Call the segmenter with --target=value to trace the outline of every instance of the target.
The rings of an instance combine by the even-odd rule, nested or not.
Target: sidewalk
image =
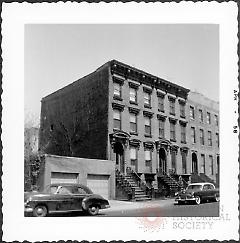
[[[168,198],[164,199],[162,198],[160,199],[155,199],[147,201],[137,201],[139,202],[133,201],[125,201],[113,200],[109,200],[109,203],[111,207],[109,209],[105,209],[105,210],[110,211],[117,211],[135,209],[139,209],[149,207],[156,207],[162,205],[162,206],[174,201],[174,199],[172,198]]]

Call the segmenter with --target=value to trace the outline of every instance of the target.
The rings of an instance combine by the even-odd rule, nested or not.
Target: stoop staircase
[[[139,201],[144,201],[151,200],[152,198],[152,189],[148,187],[132,169],[128,168],[127,170],[127,174],[125,175],[124,175],[118,170],[116,170],[116,185],[117,187],[122,189],[127,195],[128,193],[128,197],[130,200]]]
[[[142,201],[151,200],[151,199],[138,184],[135,180],[133,176],[130,174],[129,174],[125,176],[125,180],[126,178],[130,184],[133,189],[134,187],[135,195],[135,200],[138,201]]]
[[[162,173],[158,173],[158,177],[163,184],[168,188],[171,195],[174,195],[174,193],[179,191],[183,189],[184,187],[183,183],[181,186],[171,175],[169,175],[167,174],[162,171],[160,172]]]
[[[165,174],[164,175],[160,175],[159,177],[161,181],[162,180],[166,186],[170,189],[170,193],[174,193],[178,191],[179,190],[179,186],[177,182],[178,181],[176,181],[172,178],[169,176]]]

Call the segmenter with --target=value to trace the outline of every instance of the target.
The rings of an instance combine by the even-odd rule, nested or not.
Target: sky
[[[110,60],[115,59],[122,62],[182,86],[191,90],[199,92],[211,99],[219,101],[219,25],[209,24],[140,24],[135,25],[131,24],[41,24],[25,24],[24,43],[24,103],[25,117],[34,117],[38,119],[40,115],[41,103],[41,99],[47,95],[94,71],[101,65]]]

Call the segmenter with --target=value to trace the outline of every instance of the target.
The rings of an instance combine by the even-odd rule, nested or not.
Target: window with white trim
[[[137,133],[137,115],[134,113],[130,113],[130,132]]]
[[[114,123],[113,125],[114,129],[122,130],[121,129],[121,111],[120,111],[116,109],[114,109],[113,112],[113,122],[114,120],[113,124]]]

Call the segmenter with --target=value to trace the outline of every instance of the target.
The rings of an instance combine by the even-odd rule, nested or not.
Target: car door
[[[71,211],[73,207],[74,202],[73,193],[72,195],[72,190],[71,186],[60,186],[58,189],[57,193],[55,194],[56,210],[57,211]]]
[[[209,196],[209,189],[208,191],[209,188],[207,184],[203,186],[202,193],[202,197],[203,199],[207,199]]]
[[[88,193],[85,189],[85,188],[80,187],[82,186],[77,186],[76,187],[75,186],[73,191],[74,205],[74,210],[82,210],[82,201],[88,194]]]
[[[209,193],[209,198],[215,198],[216,191],[214,186],[210,184],[209,185],[209,191],[208,189]]]

